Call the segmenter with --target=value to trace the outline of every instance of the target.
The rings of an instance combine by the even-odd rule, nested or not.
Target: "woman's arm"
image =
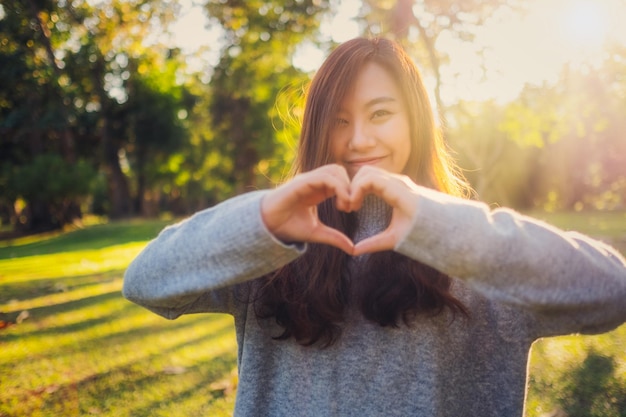
[[[234,301],[234,286],[276,270],[299,256],[304,249],[302,245],[286,245],[281,243],[268,231],[262,219],[260,207],[263,197],[269,192],[252,192],[228,200],[214,207],[197,213],[188,219],[164,229],[132,262],[125,273],[123,293],[126,298],[172,320],[184,313],[204,311],[228,312]]]
[[[506,209],[491,210],[484,204],[455,197],[409,183],[405,178],[371,170],[362,172],[363,178],[353,180],[355,196],[361,191],[374,193],[385,199],[394,209],[390,228],[379,236],[359,243],[355,249],[356,253],[387,246],[405,255],[429,265],[449,275],[463,280],[492,300],[518,306],[541,316],[543,329],[537,329],[541,335],[576,332],[595,333],[609,330],[626,321],[626,261],[618,252],[609,246],[578,233],[562,231],[547,224]]]
[[[186,313],[208,311],[231,312],[235,303],[236,285],[272,272],[297,258],[305,249],[304,241],[331,244],[351,254],[354,246],[344,234],[323,224],[317,217],[317,204],[331,197],[335,197],[337,207],[345,209],[349,196],[349,179],[344,168],[337,165],[328,165],[300,175],[271,191],[249,193],[226,201],[212,208],[197,213],[189,219],[163,230],[140,254],[131,264],[125,274],[123,293],[126,298],[170,319]]]

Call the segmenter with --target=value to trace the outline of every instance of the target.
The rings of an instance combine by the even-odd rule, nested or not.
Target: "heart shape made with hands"
[[[369,166],[362,167],[350,178],[345,168],[339,165],[327,165],[300,175],[265,195],[261,207],[262,218],[269,231],[282,242],[306,242],[328,244],[336,247],[353,256],[374,252],[393,249],[410,225],[417,205],[418,186],[406,176],[390,173],[384,170]],[[364,199],[367,194],[376,195],[393,208],[391,221],[387,229],[356,244],[340,231],[326,225],[318,218],[317,205],[334,196],[337,210],[347,212],[359,211]]]

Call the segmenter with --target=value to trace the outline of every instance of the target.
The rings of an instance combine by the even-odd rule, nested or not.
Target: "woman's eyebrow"
[[[372,99],[365,103],[365,107],[371,107],[378,104],[383,103],[389,102],[393,102],[397,101],[397,99],[393,97],[387,96],[383,96]]]
[[[380,96],[382,97],[377,97],[370,100],[366,102],[363,106],[363,108],[369,108],[376,105],[382,103],[395,102],[399,101],[395,98],[390,96]],[[338,109],[338,113],[348,112],[345,108],[341,107]]]

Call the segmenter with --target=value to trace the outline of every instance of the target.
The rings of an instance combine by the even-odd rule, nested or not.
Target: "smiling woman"
[[[335,163],[343,165],[352,178],[362,166],[371,165],[396,173],[404,172],[411,150],[411,144],[408,111],[399,86],[379,64],[371,63],[363,67],[354,82],[353,87],[341,102],[336,123],[332,128],[329,136],[331,152]]]
[[[425,415],[437,417],[477,416],[494,417],[523,415],[528,353],[537,338],[577,332],[600,333],[614,328],[626,320],[626,260],[611,247],[580,234],[565,232],[508,209],[491,210],[487,205],[462,198],[463,185],[440,137],[419,71],[401,47],[390,40],[357,38],[337,46],[317,72],[308,91],[294,177],[275,189],[252,192],[232,198],[162,231],[128,267],[123,290],[125,297],[170,320],[189,313],[214,312],[233,314],[237,336],[239,380],[235,416],[278,415],[353,416]]]

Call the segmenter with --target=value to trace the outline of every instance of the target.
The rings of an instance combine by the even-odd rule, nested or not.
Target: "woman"
[[[485,205],[462,198],[466,191],[437,134],[427,95],[415,65],[395,43],[382,39],[354,39],[334,50],[314,77],[308,93],[294,178],[274,190],[253,192],[231,199],[164,230],[131,264],[125,276],[124,296],[169,319],[196,312],[225,312],[234,315],[238,347],[239,382],[235,416],[522,416],[528,353],[533,341],[541,337],[575,332],[596,333],[611,330],[626,321],[626,262],[615,250],[579,234],[566,233],[506,209],[491,211]]]

